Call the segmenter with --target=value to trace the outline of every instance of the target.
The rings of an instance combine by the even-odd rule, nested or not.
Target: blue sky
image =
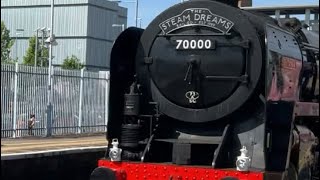
[[[180,0],[139,0],[139,18],[141,18],[141,22],[142,28],[145,28],[156,16],[169,7],[180,2]],[[300,5],[319,4],[319,0],[253,0],[253,6],[271,6],[292,5]],[[128,26],[135,26],[135,3],[131,2],[135,0],[123,0],[123,2],[119,3],[120,6],[128,8]]]

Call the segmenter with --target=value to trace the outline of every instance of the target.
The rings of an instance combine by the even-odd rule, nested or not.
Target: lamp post
[[[35,30],[36,34],[35,50],[35,52],[34,67],[36,67],[37,67],[38,53],[38,41],[39,31],[42,31],[43,34],[43,32],[46,28],[47,27],[42,27],[44,28],[39,28]],[[34,96],[36,95],[36,83],[35,76],[33,76],[33,79],[34,83],[33,81]],[[35,109],[35,98],[33,98],[33,104],[32,102],[33,106],[32,105],[33,109],[34,111]],[[43,54],[41,51],[41,57],[42,59],[42,54]],[[34,74],[36,70],[35,68],[34,68]],[[42,64],[42,61],[41,62]]]
[[[51,136],[52,132],[51,130],[52,122],[52,116],[51,118],[52,112],[52,90],[52,78],[51,80],[52,72],[52,49],[55,42],[55,38],[53,33],[54,23],[54,0],[51,0],[51,20],[50,35],[48,39],[45,42],[49,44],[49,57],[48,76],[48,89],[47,98],[48,96],[47,103],[47,128],[46,135],[47,137]]]
[[[139,26],[141,29],[142,25],[142,18],[138,18],[139,22]]]
[[[46,29],[46,27],[42,27],[44,28],[39,28],[35,30],[36,34],[35,50],[35,54],[34,67],[38,66],[37,65],[38,55],[38,43],[39,43],[38,41],[39,31],[43,32],[42,33],[42,49],[43,47],[43,41],[44,35],[43,37],[44,32]],[[41,51],[41,57],[42,59],[42,54],[43,54]]]
[[[138,11],[139,7],[138,9],[139,5],[138,0],[136,0],[136,7],[135,14],[136,28],[138,25]]]
[[[33,73],[35,73],[37,64],[38,48],[38,30],[39,32],[40,28],[38,28],[34,31],[36,32],[35,43],[35,47],[34,62],[34,66]],[[36,94],[36,82],[34,74],[33,75],[33,96],[37,95]],[[35,98],[33,98],[32,105],[33,113],[35,113]]]
[[[16,54],[16,60],[18,57],[18,51],[17,40],[19,35],[22,35],[22,32],[24,32],[24,29],[16,29],[16,34],[15,32],[16,38],[15,44]]]
[[[139,0],[132,1],[128,1],[114,0],[109,0],[112,2],[116,2],[121,3],[119,2],[128,3],[135,3],[135,23],[136,25],[134,26],[138,27],[138,21],[139,7]]]
[[[43,66],[43,62],[44,56],[43,58],[44,53],[43,55],[44,43],[44,37],[46,33],[47,29],[47,27],[44,27],[39,30],[42,32],[42,39],[41,43],[42,41],[41,46],[41,68]]]
[[[16,56],[16,60],[18,57],[18,49],[17,42],[18,36],[22,34],[23,33],[16,32],[16,39],[15,44],[15,48],[16,54],[15,52]]]
[[[34,67],[38,66],[37,65],[38,51],[38,36],[40,28],[39,28],[35,30],[36,34],[36,35],[35,39],[36,37],[35,44],[35,54],[34,57],[35,55],[34,59],[35,57],[34,62]]]

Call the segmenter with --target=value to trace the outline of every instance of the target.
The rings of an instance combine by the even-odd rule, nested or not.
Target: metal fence
[[[79,71],[67,70],[63,70],[55,68],[52,74],[52,103],[53,107],[52,111],[51,128],[52,135],[61,135],[105,132],[108,118],[109,73],[108,71],[98,72],[90,72],[83,70]],[[1,138],[29,136],[28,131],[28,120],[31,114],[35,114],[36,122],[33,131],[33,136],[45,136],[47,131],[47,110],[48,76],[48,69],[44,68],[19,65],[1,64]]]

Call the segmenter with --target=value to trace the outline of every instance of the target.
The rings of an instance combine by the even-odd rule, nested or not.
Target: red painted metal
[[[319,103],[305,102],[296,102],[295,108],[294,113],[295,111],[295,116],[315,116],[313,117],[319,116]]]
[[[287,57],[282,57],[281,60],[281,66],[276,68],[275,69],[273,73],[274,74],[270,91],[268,96],[268,100],[277,101],[281,100],[288,101],[299,101],[299,85],[300,75],[302,67],[302,61]],[[280,70],[280,73],[276,72]],[[282,77],[277,77],[280,76]]]
[[[231,177],[236,178],[240,180],[263,180],[264,172],[240,172],[232,169],[220,170],[210,168],[206,167],[183,166],[164,164],[139,163],[127,162],[112,162],[103,158],[102,160],[99,160],[98,165],[100,167],[105,167],[111,169],[116,172],[117,176],[117,180],[221,180],[222,178]]]

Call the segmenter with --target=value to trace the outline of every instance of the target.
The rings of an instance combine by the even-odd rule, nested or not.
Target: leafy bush
[[[36,37],[34,36],[29,39],[29,46],[26,53],[26,56],[23,57],[23,64],[26,65],[34,66],[35,56],[35,55]],[[44,48],[38,49],[37,56],[37,66],[42,66],[46,67],[49,65],[48,60],[48,55],[49,53],[48,48],[42,47]],[[40,44],[38,41],[38,48]],[[42,51],[44,52],[41,53],[41,51]],[[42,53],[42,57],[41,56]]]
[[[62,65],[62,69],[68,69],[72,70],[71,69],[75,70],[79,69],[78,70],[83,68],[84,66],[80,61],[75,55],[72,55],[70,58],[69,56],[65,59],[64,60],[64,61]]]
[[[14,42],[15,41],[10,38],[10,32],[6,27],[3,21],[1,21],[1,63],[11,63],[12,59],[10,57],[10,48],[13,46]]]

